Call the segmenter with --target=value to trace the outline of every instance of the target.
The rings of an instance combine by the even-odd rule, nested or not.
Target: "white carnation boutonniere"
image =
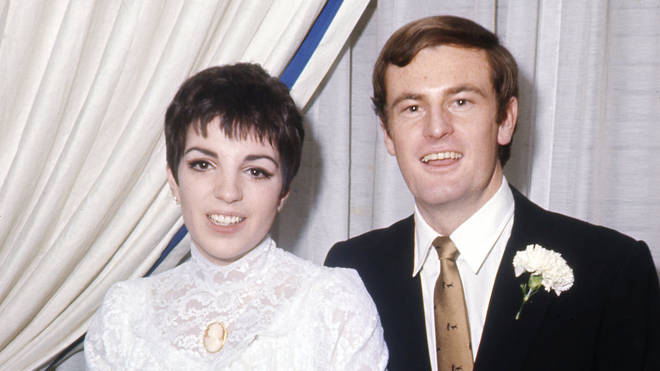
[[[516,315],[515,319],[518,320],[521,314],[523,307],[538,290],[543,286],[547,292],[554,291],[557,296],[572,287],[574,280],[573,271],[559,253],[546,249],[539,245],[535,244],[527,245],[526,250],[517,252],[513,260],[513,264],[516,278],[520,276],[524,273],[530,273],[529,281],[520,285],[523,293],[523,299],[519,310]]]

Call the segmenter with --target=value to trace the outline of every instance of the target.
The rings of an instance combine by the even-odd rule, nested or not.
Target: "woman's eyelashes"
[[[206,171],[212,168],[213,164],[211,162],[204,160],[195,159],[188,161],[188,167],[192,169],[198,171]]]
[[[273,177],[276,170],[271,170],[266,167],[246,164],[242,167],[242,171],[247,175],[252,178],[259,179],[269,179]],[[216,168],[216,164],[210,161],[202,159],[191,159],[186,162],[188,167],[189,168],[197,172],[204,172],[212,170]]]
[[[255,178],[260,179],[268,179],[272,177],[273,173],[262,168],[258,167],[248,167],[246,171],[249,175]]]

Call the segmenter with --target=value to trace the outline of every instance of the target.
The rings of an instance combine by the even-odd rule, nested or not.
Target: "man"
[[[607,229],[543,210],[508,185],[502,171],[517,122],[518,102],[517,66],[514,59],[493,34],[470,20],[442,15],[414,21],[395,32],[386,43],[376,63],[373,78],[375,110],[380,119],[387,151],[396,157],[403,176],[415,200],[415,214],[384,229],[372,231],[333,246],[326,259],[326,265],[356,268],[378,307],[390,353],[389,370],[585,370],[660,370],[660,287],[647,244]],[[560,254],[573,273],[559,277],[574,282],[558,294],[541,289],[522,307],[521,285],[528,283],[530,273],[515,277],[513,257],[532,243]],[[454,256],[445,255],[445,245],[455,246]],[[456,275],[446,279],[443,272]]]

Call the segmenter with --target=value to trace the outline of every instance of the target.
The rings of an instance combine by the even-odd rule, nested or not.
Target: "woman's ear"
[[[290,192],[288,190],[285,195],[280,198],[277,208],[277,212],[280,213],[285,203],[289,196]]]
[[[178,205],[180,202],[179,188],[176,180],[169,166],[167,168],[168,179],[168,183],[172,193],[174,200]]]

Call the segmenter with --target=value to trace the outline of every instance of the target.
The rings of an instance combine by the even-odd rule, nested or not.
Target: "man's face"
[[[509,103],[505,120],[498,125],[496,121],[497,111],[496,95],[491,80],[491,72],[486,52],[482,50],[444,45],[422,49],[406,67],[388,66],[385,75],[387,96],[386,105],[389,133],[385,131],[385,144],[389,153],[396,156],[402,174],[424,218],[439,232],[448,234],[483,205],[497,190],[501,184],[502,170],[497,155],[498,145],[506,145],[511,141],[517,114],[517,102],[514,97]],[[451,214],[455,222],[439,221],[439,216]],[[447,224],[451,224],[452,230],[445,231]]]

